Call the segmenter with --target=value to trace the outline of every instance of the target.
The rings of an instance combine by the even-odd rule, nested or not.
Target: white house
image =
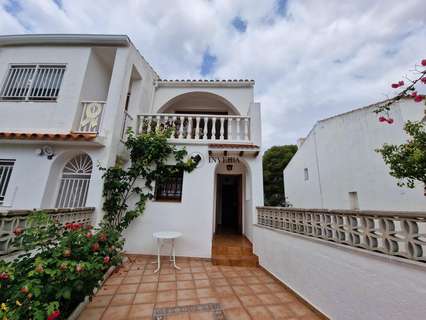
[[[397,180],[389,174],[389,168],[384,162],[380,154],[374,151],[385,143],[394,144],[404,143],[408,137],[403,130],[404,123],[408,120],[421,120],[424,116],[424,104],[416,103],[411,99],[404,99],[399,103],[392,104],[389,116],[395,120],[392,124],[379,122],[378,117],[373,111],[378,104],[371,105],[318,121],[305,139],[299,139],[299,149],[283,172],[284,176],[285,194],[289,202],[296,208],[359,209],[364,210],[388,210],[417,211],[424,210],[426,206],[426,198],[424,194],[423,186],[419,184],[415,189],[402,188],[397,186]]]
[[[125,35],[18,35],[20,36],[0,36],[0,210],[14,209],[96,207],[95,223],[102,219],[102,173],[97,166],[107,167],[128,158],[123,142],[126,128],[131,126],[138,134],[154,129],[161,121],[173,121],[176,131],[171,142],[187,149],[189,156],[199,154],[202,159],[195,171],[175,178],[168,186],[157,186],[156,199],[149,203],[143,216],[134,221],[127,232],[125,250],[134,253],[154,253],[152,234],[156,231],[169,230],[181,231],[184,235],[177,245],[177,255],[204,257],[211,257],[212,237],[216,231],[228,229],[251,238],[256,206],[263,205],[262,171],[259,153],[261,141],[260,104],[254,102],[254,80],[162,80]]]

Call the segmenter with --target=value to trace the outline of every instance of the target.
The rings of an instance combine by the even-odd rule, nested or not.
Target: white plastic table
[[[160,259],[160,252],[162,247],[166,241],[170,241],[171,243],[171,248],[170,259],[173,263],[173,265],[176,269],[180,270],[180,268],[176,265],[175,246],[175,240],[183,235],[181,234],[183,233],[172,231],[163,231],[161,232],[157,232],[153,234],[153,236],[156,240],[157,244],[157,267],[154,273],[158,272],[160,269],[161,264]]]

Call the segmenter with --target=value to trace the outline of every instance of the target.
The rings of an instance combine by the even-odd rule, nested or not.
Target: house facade
[[[426,197],[424,193],[424,186],[419,183],[415,189],[402,188],[397,186],[397,180],[389,174],[389,167],[385,164],[381,155],[374,151],[385,143],[392,144],[400,144],[405,142],[408,137],[402,127],[407,120],[418,121],[424,119],[424,104],[416,103],[411,99],[404,99],[397,103],[393,104],[389,113],[389,117],[395,120],[392,124],[378,122],[378,116],[373,112],[377,104],[358,109],[326,119],[317,122],[306,138],[299,140],[299,149],[283,172],[284,178],[285,195],[293,207],[300,208],[315,208],[340,209],[422,211],[426,206]]]
[[[154,130],[164,123],[172,124],[174,132],[170,142],[187,149],[188,157],[196,156],[201,159],[195,171],[171,178],[167,184],[156,186],[155,199],[148,204],[143,216],[138,218],[127,230],[125,248],[128,252],[149,254],[156,252],[152,235],[156,231],[170,230],[182,232],[183,236],[176,245],[177,255],[204,257],[210,257],[213,234],[222,231],[244,234],[251,240],[256,207],[263,204],[262,171],[259,153],[261,143],[260,104],[254,102],[254,80],[163,80],[139,53],[127,36],[85,35],[24,35],[0,37],[0,195],[0,210],[95,207],[94,224],[102,220],[102,172],[98,167],[108,167],[118,163],[128,164],[129,156],[124,146],[126,128],[131,127],[138,135]]]

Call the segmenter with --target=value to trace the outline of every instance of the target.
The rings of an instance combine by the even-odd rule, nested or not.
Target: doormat
[[[199,304],[195,305],[181,306],[165,308],[160,308],[154,309],[153,314],[153,320],[166,320],[173,316],[183,314],[187,314],[192,319],[198,319],[197,314],[209,315],[212,320],[225,320],[225,318],[222,307],[219,303],[210,303],[206,304]]]

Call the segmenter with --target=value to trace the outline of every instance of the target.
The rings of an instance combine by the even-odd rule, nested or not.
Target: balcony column
[[[220,138],[218,139],[223,140],[224,140],[224,119],[222,116],[220,119]]]
[[[208,136],[207,138],[208,128],[208,118],[206,117],[204,117],[204,121],[203,136],[203,140],[207,140]]]
[[[248,141],[249,140],[248,125],[249,120],[250,119],[246,118],[244,120],[244,141]]]
[[[182,116],[178,118],[180,119],[179,134],[178,139],[183,139],[183,134],[184,120],[184,116],[183,118]]]
[[[212,120],[212,131],[211,140],[216,140],[216,117],[213,117]]]
[[[200,121],[200,117],[196,117],[196,122],[195,137],[194,136],[195,140],[199,140],[200,136],[199,138],[199,133],[200,129],[199,131],[200,127],[199,129]]]
[[[238,140],[242,139],[240,137],[240,118],[237,118],[236,121],[236,140],[240,141]]]
[[[229,118],[228,121],[228,129],[227,140],[232,140],[232,130],[233,118]]]
[[[189,117],[188,120],[188,125],[187,130],[186,139],[192,139],[192,117]]]

